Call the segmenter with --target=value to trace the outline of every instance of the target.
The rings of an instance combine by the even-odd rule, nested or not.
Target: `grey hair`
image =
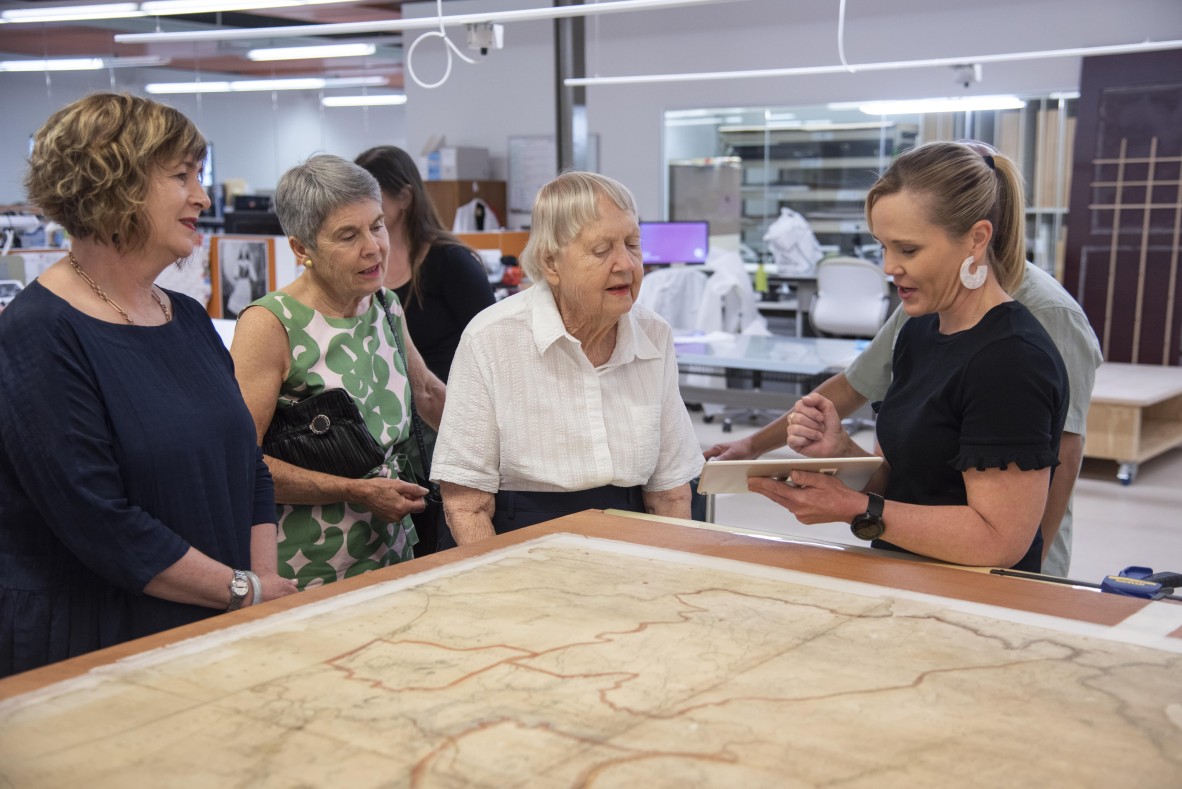
[[[561,174],[539,189],[533,205],[529,240],[521,255],[521,264],[527,276],[536,283],[544,280],[545,266],[556,257],[560,250],[576,238],[585,225],[598,218],[598,201],[600,196],[606,197],[620,209],[638,216],[635,198],[627,187],[612,178],[591,172],[569,171]]]
[[[294,237],[310,249],[316,249],[316,240],[322,225],[330,214],[341,207],[369,199],[381,206],[381,193],[379,183],[367,170],[338,156],[326,154],[318,154],[286,171],[280,179],[274,197],[275,210],[285,235]]]

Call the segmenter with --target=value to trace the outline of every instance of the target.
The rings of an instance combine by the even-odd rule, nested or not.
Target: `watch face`
[[[234,595],[242,597],[246,595],[250,588],[248,579],[243,576],[236,576],[231,584],[231,590]]]
[[[879,538],[885,530],[885,525],[881,519],[867,514],[863,514],[854,520],[851,525],[851,530],[854,535],[860,539],[867,540],[873,540]]]

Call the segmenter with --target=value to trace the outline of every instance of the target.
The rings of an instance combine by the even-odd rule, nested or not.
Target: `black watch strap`
[[[875,493],[868,493],[868,503],[866,512],[855,517],[851,523],[851,532],[859,539],[870,541],[880,538],[885,530],[885,524],[882,517],[885,505],[884,497]]]

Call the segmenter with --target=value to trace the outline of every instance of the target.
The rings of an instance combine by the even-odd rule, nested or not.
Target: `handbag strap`
[[[420,462],[423,468],[423,475],[425,479],[430,479],[430,459],[426,452],[425,445],[422,434],[421,421],[414,399],[410,360],[405,351],[400,332],[393,322],[389,310],[389,306],[381,287],[374,294],[381,306],[387,323],[392,332],[398,353],[403,359],[409,385],[409,401],[411,413],[412,428],[419,452]]]

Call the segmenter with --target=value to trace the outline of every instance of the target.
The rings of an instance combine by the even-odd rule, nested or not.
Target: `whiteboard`
[[[530,135],[526,136],[509,136],[508,141],[508,211],[513,212],[530,213],[537,193],[541,187],[557,176],[557,144],[553,135]],[[598,136],[593,134],[587,137],[587,170],[598,172]]]

